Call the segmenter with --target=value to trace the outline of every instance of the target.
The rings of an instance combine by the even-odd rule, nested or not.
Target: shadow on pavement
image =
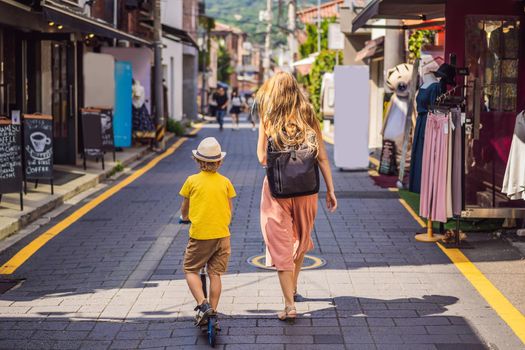
[[[253,310],[253,315],[231,316],[220,315],[221,330],[218,340],[220,345],[234,345],[238,348],[283,348],[284,344],[320,349],[435,349],[442,350],[489,349],[463,318],[446,314],[449,306],[455,304],[458,299],[450,296],[428,295],[420,298],[385,300],[380,299],[345,297],[308,299],[318,302],[326,303],[330,306],[306,312],[301,312],[295,325],[288,325],[271,316],[257,316],[257,310]],[[46,349],[69,348],[178,348],[188,345],[190,349],[207,348],[206,339],[199,329],[193,328],[191,317],[174,318],[165,313],[162,318],[146,315],[124,321],[109,318],[93,319],[71,319],[66,316],[30,319],[23,317],[4,317],[0,323],[0,348],[35,348]]]

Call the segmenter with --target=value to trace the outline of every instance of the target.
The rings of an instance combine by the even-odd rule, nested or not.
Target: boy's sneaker
[[[211,307],[209,303],[205,300],[202,304],[197,306],[193,311],[197,311],[194,322],[195,326],[202,326],[206,324],[210,315],[214,314],[214,310]]]

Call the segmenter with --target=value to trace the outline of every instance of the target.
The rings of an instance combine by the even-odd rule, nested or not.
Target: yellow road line
[[[439,243],[437,243],[438,247],[443,251],[456,267],[500,317],[504,320],[521,341],[525,344],[525,316],[518,311],[512,304],[459,249],[454,248],[448,249]],[[418,215],[413,210],[404,199],[398,199],[401,203],[410,214],[422,227],[426,227],[424,220]]]
[[[373,177],[378,177],[379,175],[379,174],[376,170],[370,169],[369,171],[368,169],[368,174]]]
[[[399,201],[403,206],[415,220],[421,227],[425,227],[427,226],[425,222],[410,206],[404,199],[399,199]]]
[[[12,274],[34,254],[49,241],[81,218],[97,206],[118,192],[123,188],[130,184],[157,165],[159,162],[175,152],[188,138],[183,137],[176,142],[164,152],[153,159],[147,164],[116,185],[110,188],[74,212],[69,216],[55,225],[45,232],[40,235],[14,255],[10,260],[0,267],[0,274]],[[190,134],[195,134],[202,128],[202,124],[198,124]]]
[[[439,248],[445,253],[463,275],[474,287],[478,292],[496,312],[507,324],[525,345],[525,316],[518,311],[512,304],[482,273],[459,249],[447,249],[438,243]]]
[[[334,143],[334,142],[333,138],[332,138],[324,133],[323,134],[323,140],[328,143],[333,145]]]
[[[370,156],[369,157],[370,164],[371,162],[374,165],[379,168],[380,164],[380,162],[376,159]]]

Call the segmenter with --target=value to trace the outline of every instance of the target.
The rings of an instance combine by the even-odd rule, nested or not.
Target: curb
[[[36,208],[25,214],[9,225],[4,227],[0,228],[0,241],[14,234],[18,231],[28,226],[32,223],[53,210],[62,205],[67,201],[80,194],[95,187],[102,182],[110,177],[109,175],[115,170],[116,166],[114,166],[105,170],[92,179],[83,183],[72,189],[66,193],[59,195],[54,194],[56,197],[51,199],[40,207]],[[121,164],[125,167],[153,153],[155,153],[148,148],[145,149],[134,155],[122,161]],[[175,134],[167,134],[165,138],[166,141],[170,141],[175,138]]]

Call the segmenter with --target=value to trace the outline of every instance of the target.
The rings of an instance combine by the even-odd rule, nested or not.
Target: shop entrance
[[[465,46],[465,61],[469,70],[466,114],[473,122],[472,127],[466,127],[465,158],[465,207],[497,208],[525,207],[525,201],[510,201],[501,191],[513,134],[517,111],[518,67],[520,21],[516,18],[504,17],[467,16],[466,21]]]
[[[14,110],[19,110],[22,108],[20,99],[20,94],[17,93],[21,80],[17,78],[21,70],[21,62],[17,62],[23,59],[16,60],[17,56],[20,58],[21,43],[15,31],[5,27],[0,27],[0,115],[11,117],[11,112]]]
[[[74,165],[76,162],[76,137],[77,133],[76,114],[76,93],[75,78],[76,50],[74,42],[62,41],[43,41],[43,50],[48,50],[51,67],[49,81],[43,84],[49,84],[51,112],[54,118],[54,161],[58,164],[70,164]],[[47,88],[43,85],[43,90]]]

